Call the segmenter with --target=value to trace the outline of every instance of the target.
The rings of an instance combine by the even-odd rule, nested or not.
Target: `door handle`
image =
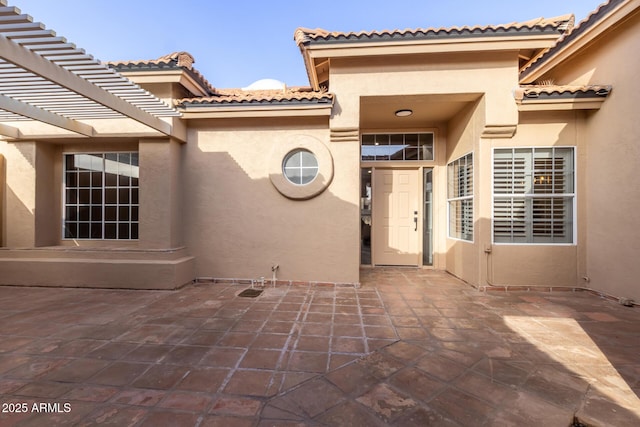
[[[417,231],[418,223],[418,218],[417,216],[418,212],[416,211],[414,211],[414,222],[415,226],[414,231]]]

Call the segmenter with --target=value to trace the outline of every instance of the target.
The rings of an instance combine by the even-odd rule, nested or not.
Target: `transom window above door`
[[[361,161],[429,161],[434,159],[434,133],[390,133],[388,134],[368,134],[362,135],[361,150]]]

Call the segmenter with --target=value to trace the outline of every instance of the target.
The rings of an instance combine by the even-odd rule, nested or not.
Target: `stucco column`
[[[4,191],[5,195],[4,218],[3,227],[4,245],[11,248],[35,247],[36,224],[35,219],[36,197],[36,160],[37,148],[36,143],[31,141],[14,143],[0,142],[5,158],[5,169],[6,185]]]
[[[485,113],[486,114],[485,123],[481,136],[488,139],[503,138],[512,138],[516,132],[518,121],[518,110],[512,94],[509,90],[503,90],[485,93],[485,104],[486,108]]]
[[[345,202],[342,208],[341,233],[343,237],[341,260],[343,265],[345,281],[352,282],[359,282],[360,254],[360,140],[359,136],[360,108],[360,97],[356,94],[347,94],[336,98],[332,114],[329,123],[330,130],[329,147],[333,154],[334,168],[334,177],[331,192],[334,196]]]
[[[180,171],[181,143],[171,139],[148,139],[139,141],[140,192],[139,243],[142,248],[174,248],[182,245],[182,237],[180,220],[182,209],[179,191],[180,185]]]

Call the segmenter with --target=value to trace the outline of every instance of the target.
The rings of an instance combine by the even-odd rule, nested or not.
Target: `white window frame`
[[[139,151],[133,150],[125,150],[121,151],[84,151],[62,152],[62,210],[61,239],[64,241],[130,241],[135,241],[139,240],[139,227],[140,221],[139,217],[140,197],[140,185],[139,181],[137,186],[130,185],[124,188],[129,188],[129,195],[131,198],[131,190],[135,187],[138,191],[138,204],[129,203],[120,205],[119,201],[114,204],[108,204],[114,206],[116,210],[116,221],[107,221],[105,218],[105,208],[107,204],[105,201],[105,191],[106,187],[105,178],[106,167],[102,169],[101,202],[102,213],[100,222],[102,233],[102,237],[98,238],[90,237],[66,237],[65,233],[67,218],[67,206],[73,206],[67,203],[67,190],[72,188],[67,185],[67,180],[66,157],[70,155],[101,155],[104,163],[106,159],[104,156],[113,154],[117,155],[122,154],[138,154],[138,163],[140,160]],[[118,218],[119,212],[119,208],[125,206],[129,207],[129,221],[122,221],[129,224],[129,238],[105,238],[105,223],[114,223],[117,229],[121,222]],[[137,206],[138,210],[138,220],[135,221],[131,220],[131,206]],[[131,224],[138,224],[138,237],[131,238]],[[84,221],[76,220],[75,222],[79,223]],[[138,179],[139,180],[139,164],[138,167]],[[89,220],[90,228],[92,222]],[[119,183],[116,188],[120,188]],[[81,187],[77,186],[75,188],[79,189]],[[98,220],[93,222],[98,223]]]
[[[562,146],[523,146],[493,147],[491,154],[491,189],[492,193],[491,200],[491,238],[492,244],[499,245],[524,246],[575,246],[578,242],[577,233],[578,229],[577,222],[578,177],[578,171],[577,156],[578,147],[574,146],[560,145]],[[547,193],[539,194],[538,197],[546,197],[563,198],[572,197],[572,225],[571,229],[572,233],[572,242],[495,242],[495,201],[496,197],[512,198],[517,196],[513,194],[495,193],[495,154],[496,150],[506,150],[504,149],[517,150],[521,149],[524,150],[528,149],[532,150],[541,149],[571,149],[573,153],[573,193],[563,193],[551,194]],[[517,197],[526,199],[527,195],[518,194]]]
[[[311,184],[317,177],[319,173],[319,165],[317,156],[311,151],[302,147],[297,149],[293,150],[286,155],[283,160],[282,171],[285,178],[291,183],[298,186],[305,186]],[[298,182],[294,182],[287,174],[288,171],[299,171],[301,180],[302,181],[303,173],[305,170],[314,172],[312,179],[307,182]],[[310,154],[313,158],[315,162],[315,166],[303,166],[303,160],[302,153],[306,153],[305,152]],[[287,166],[287,161],[293,157],[299,155],[300,155],[300,166]]]
[[[470,243],[474,242],[475,229],[474,225],[475,219],[475,204],[474,200],[475,194],[475,180],[474,153],[471,151],[455,159],[448,163],[446,168],[447,180],[447,237],[450,239]],[[450,179],[449,174],[450,166],[469,156],[471,160],[470,164],[472,169],[471,174],[472,180],[470,194],[462,196],[452,197],[449,193]],[[451,224],[451,208],[452,202],[462,201],[467,200],[471,202],[471,212],[472,210],[470,221],[470,239],[465,238],[452,235]]]

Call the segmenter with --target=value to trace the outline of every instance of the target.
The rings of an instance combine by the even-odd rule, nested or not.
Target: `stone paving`
[[[0,426],[22,426],[286,426],[569,426],[576,420],[587,426],[640,426],[640,311],[584,292],[480,292],[442,272],[412,269],[364,269],[361,288],[316,285],[267,287],[258,298],[243,298],[236,295],[247,287],[236,284],[195,284],[176,291],[141,291],[0,287]]]

